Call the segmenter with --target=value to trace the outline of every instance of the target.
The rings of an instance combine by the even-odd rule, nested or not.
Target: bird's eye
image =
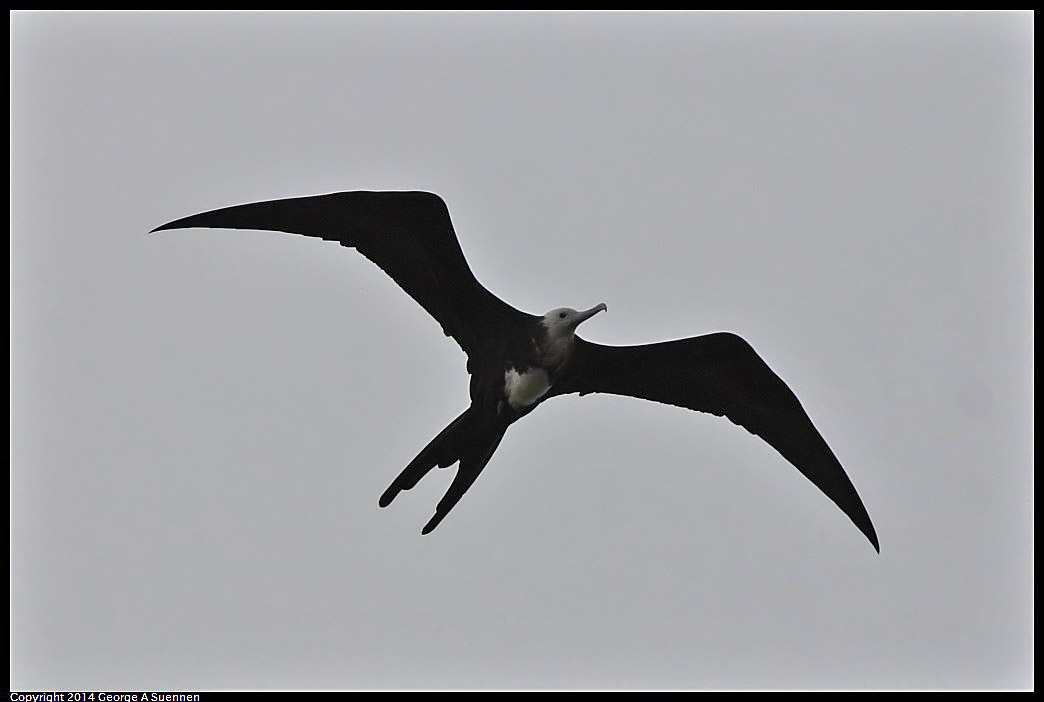
[[[559,317],[561,319],[563,319],[567,316],[565,312],[560,312]]]

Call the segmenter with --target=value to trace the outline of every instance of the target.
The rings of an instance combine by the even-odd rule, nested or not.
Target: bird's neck
[[[537,353],[537,361],[540,366],[552,371],[557,371],[563,366],[570,356],[574,346],[575,337],[572,332],[561,334],[546,333],[535,341]]]

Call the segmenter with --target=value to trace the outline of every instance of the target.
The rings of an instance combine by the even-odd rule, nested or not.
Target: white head
[[[584,311],[579,311],[569,308],[557,308],[544,315],[542,322],[547,331],[548,337],[552,339],[567,339],[571,340],[578,325],[598,313],[607,309],[605,303],[601,303],[592,308]]]

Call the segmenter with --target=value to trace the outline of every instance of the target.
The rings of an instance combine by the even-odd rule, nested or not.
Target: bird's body
[[[574,334],[578,325],[607,308],[603,303],[584,311],[560,307],[541,316],[526,314],[501,301],[475,279],[459,247],[445,204],[433,193],[357,191],[253,203],[219,209],[173,221],[152,231],[195,227],[276,230],[333,240],[357,249],[384,270],[440,323],[445,333],[457,341],[468,356],[470,405],[412,460],[380,497],[379,504],[386,507],[400,491],[412,488],[430,469],[459,463],[453,482],[421,533],[431,532],[466,492],[493,455],[509,426],[549,399],[560,394],[597,392],[631,396],[724,416],[767,441],[845,511],[878,550],[876,533],[855,488],[791,391],[742,338],[727,332],[646,345],[617,347],[591,343]]]
[[[606,310],[606,306],[602,303],[584,312],[563,308],[552,310],[537,323],[530,325],[530,331],[504,361],[502,400],[507,405],[497,410],[502,414],[512,411],[521,414],[530,410],[542,399],[562,374],[575,346],[575,330],[578,325],[598,312]]]
[[[552,384],[551,377],[547,370],[541,367],[526,367],[521,370],[511,365],[504,373],[504,390],[505,400],[511,409],[517,411],[524,409],[532,405],[546,394]]]

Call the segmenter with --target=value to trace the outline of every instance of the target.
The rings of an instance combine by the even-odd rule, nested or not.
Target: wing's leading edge
[[[878,538],[867,511],[843,468],[802,407],[796,396],[743,339],[731,333],[716,333],[698,337],[638,346],[607,346],[588,342],[578,337],[569,367],[551,390],[552,395],[595,392],[631,396],[723,416],[765,440],[840,507],[879,552]]]

